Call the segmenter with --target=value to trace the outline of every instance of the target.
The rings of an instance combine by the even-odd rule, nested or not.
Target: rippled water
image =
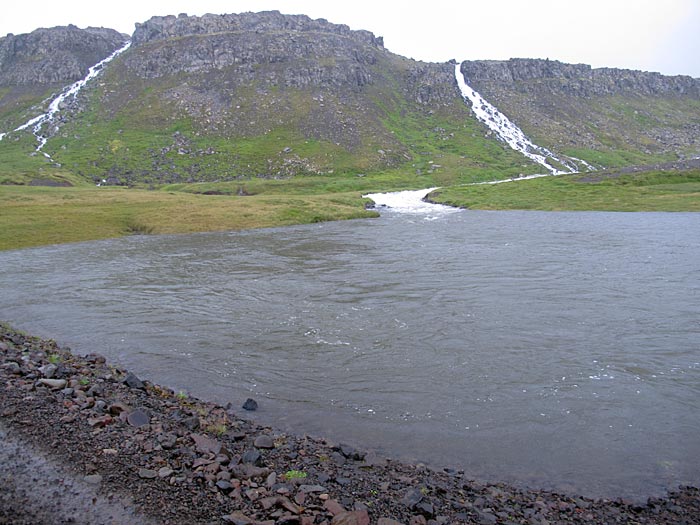
[[[329,436],[392,455],[462,468],[472,477],[605,496],[644,497],[686,483],[700,486],[700,214],[615,213],[465,212],[427,216],[387,212],[379,219],[232,233],[132,238],[0,253],[0,318],[29,331],[59,340],[81,353],[97,351],[155,381],[211,399],[238,405],[251,394],[260,402],[257,418],[287,429]]]

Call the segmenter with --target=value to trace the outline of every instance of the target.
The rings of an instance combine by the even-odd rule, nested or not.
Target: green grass
[[[60,188],[15,186],[0,186],[0,250],[15,249],[42,245],[83,241],[118,237],[135,234],[164,234],[230,230],[280,226],[336,220],[372,217],[377,213],[365,210],[365,201],[357,193],[344,193],[309,195],[263,195],[246,197],[190,194],[182,192],[151,191],[132,189],[84,187]]]
[[[431,201],[472,209],[501,210],[559,210],[586,211],[590,210],[607,211],[700,211],[700,169],[675,172],[655,171],[630,175],[613,175],[597,174],[561,176],[519,181],[494,185],[456,186],[438,189],[430,195]]]

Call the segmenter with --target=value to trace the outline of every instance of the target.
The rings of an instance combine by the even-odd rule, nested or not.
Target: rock
[[[199,434],[192,433],[190,437],[194,440],[196,449],[199,453],[205,454],[210,453],[217,454],[221,451],[222,443],[218,440]]]
[[[39,379],[39,383],[47,386],[53,390],[57,390],[65,388],[68,382],[64,379],[49,379],[43,378]]]
[[[135,427],[139,427],[147,425],[150,423],[150,418],[148,414],[144,410],[140,409],[136,409],[128,414],[127,419],[128,424]]]
[[[434,516],[434,508],[433,504],[427,501],[425,499],[416,504],[414,508],[425,516],[429,518]]]
[[[369,517],[367,511],[362,510],[358,511],[342,512],[334,516],[331,522],[331,525],[369,525],[370,523]]]
[[[339,514],[345,512],[345,509],[340,503],[333,499],[328,499],[323,503],[324,508],[334,516]]]
[[[247,450],[241,458],[242,463],[257,466],[259,467],[263,465],[261,453],[256,450]]]
[[[258,404],[254,399],[250,398],[248,398],[242,406],[243,409],[249,411],[253,411],[257,410],[258,406]]]
[[[190,417],[189,417],[182,420],[183,425],[189,429],[190,430],[195,430],[199,428],[200,426],[200,421],[198,417],[194,416]]]
[[[260,435],[255,439],[254,444],[255,447],[261,449],[274,449],[274,442],[272,438],[268,435]]]
[[[230,523],[234,525],[251,525],[255,522],[251,518],[240,512],[234,512],[228,515],[222,516],[222,518],[226,523]]]
[[[154,470],[144,468],[140,468],[138,472],[139,477],[143,479],[153,479],[157,477],[158,477],[158,473]]]
[[[102,476],[98,474],[94,474],[92,475],[88,475],[84,477],[84,479],[87,483],[92,484],[100,484],[102,481]]]
[[[231,481],[224,480],[220,480],[216,482],[216,486],[222,491],[226,493],[231,492],[229,491],[233,490],[233,485],[229,482]]]
[[[124,404],[119,402],[116,402],[108,406],[108,412],[113,415],[118,415],[122,412],[128,412],[129,408]]]
[[[344,457],[351,460],[360,461],[364,458],[364,454],[359,452],[353,447],[349,445],[341,443],[339,446],[339,450]]]
[[[49,379],[54,377],[58,368],[55,364],[51,363],[48,364],[43,366],[39,368],[39,370],[42,374],[44,377]]]
[[[325,487],[318,485],[302,485],[298,488],[300,492],[304,492],[308,494],[315,493],[323,493],[328,491]]]
[[[424,516],[420,515],[416,515],[411,518],[409,522],[409,525],[426,525],[427,522]]]
[[[377,525],[404,525],[402,523],[389,518],[379,518],[377,521]]]
[[[16,375],[20,375],[21,373],[21,368],[19,364],[15,362],[9,362],[2,365],[2,368],[8,371],[8,373]]]
[[[5,343],[4,342],[0,342],[0,351],[5,352],[6,352],[9,350],[9,346]]]
[[[163,467],[159,469],[158,473],[158,477],[163,478],[169,477],[170,476],[174,473],[173,469],[172,469],[168,467]]]
[[[156,436],[156,439],[163,449],[167,450],[171,449],[175,446],[177,442],[177,438],[175,435],[167,433],[161,433]]]
[[[88,418],[87,423],[92,427],[98,428],[102,428],[113,422],[112,416],[106,415],[98,417],[94,418]]]
[[[132,373],[129,373],[123,382],[130,388],[134,389],[138,389],[145,390],[145,384],[136,376]]]
[[[423,498],[423,494],[418,488],[413,488],[408,491],[401,500],[401,503],[408,507],[408,508],[413,510]]]

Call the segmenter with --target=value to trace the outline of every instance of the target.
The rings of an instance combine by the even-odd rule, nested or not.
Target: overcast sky
[[[684,74],[700,78],[700,0],[433,0],[426,2],[363,0],[341,1],[321,0],[120,0],[107,2],[72,0],[7,0],[3,5],[0,20],[0,35],[27,33],[39,27],[73,24],[80,27],[95,26],[110,27],[131,35],[135,22],[142,22],[154,15],[221,13],[274,10],[289,14],[302,14],[348,25],[354,29],[366,29],[384,38],[385,45],[390,51],[419,60],[438,61],[473,59],[548,58],[573,63],[585,63],[597,67],[612,67],[658,71],[668,75]]]

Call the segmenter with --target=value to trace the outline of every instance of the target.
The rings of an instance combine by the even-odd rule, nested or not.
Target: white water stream
[[[458,208],[437,204],[430,203],[423,200],[428,194],[438,188],[426,188],[428,189],[402,191],[387,193],[375,193],[363,195],[363,197],[368,198],[374,201],[376,207],[381,208],[386,208],[396,212],[417,215],[422,215],[427,220],[434,220],[442,216],[461,211]]]
[[[593,166],[580,159],[570,157],[566,159],[559,157],[544,147],[536,145],[525,135],[523,131],[467,84],[460,70],[460,63],[456,63],[455,68],[455,76],[461,93],[465,101],[469,100],[476,117],[485,124],[502,140],[513,149],[547,169],[550,175],[557,175],[567,173],[572,173],[580,171],[577,162],[589,170],[596,170]],[[553,161],[565,167],[565,171],[559,170],[547,161]]]
[[[41,152],[47,141],[49,133],[42,132],[44,125],[53,122],[55,116],[60,110],[64,102],[70,97],[75,98],[87,83],[98,75],[103,70],[106,65],[128,49],[131,45],[131,41],[127,41],[124,46],[114,51],[111,55],[89,68],[87,75],[82,79],[66,87],[49,103],[48,110],[44,113],[33,118],[12,131],[17,132],[22,131],[31,127],[33,133],[38,141],[37,152]],[[6,133],[0,133],[0,141],[8,134]],[[51,159],[49,154],[42,152],[46,158]]]

